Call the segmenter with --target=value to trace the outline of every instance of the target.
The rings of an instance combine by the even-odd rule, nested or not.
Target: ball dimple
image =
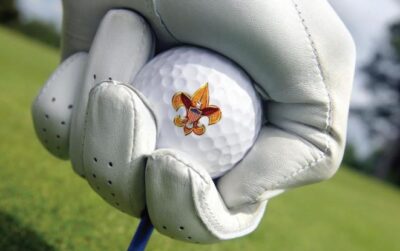
[[[226,149],[226,150],[230,149],[229,145],[227,143],[227,138],[224,136],[216,136],[214,139],[215,148],[216,147],[220,149]]]
[[[219,159],[219,163],[220,165],[224,165],[229,164],[231,159],[231,155],[229,154],[223,154]]]
[[[172,69],[172,65],[168,64],[164,64],[164,66],[163,64],[159,71],[159,74],[162,76],[170,76],[171,72],[173,68]]]
[[[216,162],[217,161],[220,154],[220,151],[210,151],[212,152],[207,152],[206,156],[208,160],[212,162]]]
[[[188,78],[189,78],[189,79],[197,76],[198,70],[197,70],[195,65],[192,64],[188,64],[186,67],[182,67],[182,73],[183,77]]]
[[[135,86],[147,99],[153,108],[158,120],[157,129],[158,129],[157,148],[171,148],[185,152],[198,162],[214,177],[218,177],[241,160],[252,145],[260,128],[261,118],[260,114],[261,108],[250,79],[243,70],[239,68],[236,64],[220,55],[207,50],[191,47],[178,47],[159,54],[141,69],[134,80]],[[172,108],[172,97],[177,92],[184,92],[191,96],[205,83],[208,83],[209,94],[208,98],[209,104],[220,108],[222,114],[221,121],[209,126],[209,119],[205,116],[198,122],[205,125],[206,130],[203,135],[196,135],[192,132],[187,135],[184,134],[183,127],[179,127],[174,124],[174,119],[178,114],[183,118],[188,114],[184,106],[177,111]]]
[[[176,81],[176,78],[178,78],[182,75],[182,71],[181,67],[177,66],[174,66],[172,69],[171,74],[172,78],[173,76]]]
[[[184,89],[186,84],[186,80],[182,77],[178,76],[174,79],[173,83],[176,90],[182,90]]]
[[[200,139],[199,142],[199,149],[202,151],[206,151],[211,148],[213,147],[213,140],[209,138],[203,138],[205,139]]]
[[[174,82],[174,80],[172,76],[165,76],[165,77],[161,79],[161,85],[167,88],[173,84]]]

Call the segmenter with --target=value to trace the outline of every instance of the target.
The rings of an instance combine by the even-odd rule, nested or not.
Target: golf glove
[[[355,64],[355,50],[352,37],[326,0],[257,0],[253,1],[219,0],[188,1],[184,0],[109,0],[83,1],[63,0],[64,16],[62,42],[62,61],[40,92],[32,107],[34,125],[39,139],[50,153],[62,159],[70,158],[75,172],[86,179],[95,191],[113,206],[137,218],[147,209],[153,224],[159,232],[177,239],[198,243],[207,243],[239,237],[252,232],[260,222],[269,199],[289,189],[331,178],[339,166],[344,152],[349,104]],[[235,61],[252,77],[264,103],[265,122],[254,146],[240,163],[214,183],[204,168],[189,156],[172,149],[156,149],[157,123],[149,104],[136,90],[134,80],[136,74],[155,54],[182,43],[209,48]]]

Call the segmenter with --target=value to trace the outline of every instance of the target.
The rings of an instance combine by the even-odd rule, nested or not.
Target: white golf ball
[[[187,153],[205,168],[213,178],[221,176],[241,160],[254,143],[260,130],[262,119],[261,104],[252,84],[251,80],[241,68],[230,60],[209,50],[185,46],[171,49],[158,55],[142,68],[133,81],[133,86],[145,97],[152,108],[157,118],[158,127],[157,148],[168,148],[177,149]]]

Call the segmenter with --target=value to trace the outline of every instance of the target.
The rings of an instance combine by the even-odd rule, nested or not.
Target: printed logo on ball
[[[173,121],[177,127],[183,127],[183,129],[185,136],[191,134],[192,132],[197,135],[202,135],[205,133],[206,129],[205,125],[200,123],[199,121],[203,116],[208,117],[209,122],[208,125],[212,125],[220,121],[222,114],[220,108],[214,105],[209,105],[209,94],[208,83],[204,83],[192,96],[184,92],[178,92],[173,95],[172,100],[172,104],[173,108],[177,111],[182,107],[184,107],[186,112],[184,116],[176,115]]]

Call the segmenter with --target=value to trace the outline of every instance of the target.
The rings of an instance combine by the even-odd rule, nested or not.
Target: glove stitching
[[[210,225],[217,229],[221,229],[224,227],[219,222],[209,206],[209,205],[206,200],[204,184],[206,183],[210,187],[210,183],[206,181],[202,175],[194,168],[194,166],[185,163],[179,159],[175,156],[170,156],[171,159],[172,157],[176,161],[182,164],[187,166],[188,170],[188,175],[192,180],[192,176],[189,172],[193,171],[200,176],[204,182],[206,182],[199,185],[202,188],[198,191],[198,195],[201,199],[197,201],[200,203],[200,207],[202,208],[202,211],[207,212],[209,217],[205,217],[205,221],[209,223],[209,226]],[[196,196],[194,193],[195,190],[193,185],[193,181],[191,181],[191,187],[194,199]],[[212,234],[216,235],[208,226],[204,221],[203,223],[205,226]],[[204,220],[200,217],[200,213],[198,211],[198,215],[201,220]],[[196,205],[196,199],[193,204]],[[222,232],[224,232],[223,229]]]
[[[222,224],[218,217],[214,214],[208,202],[206,194],[204,189],[200,191],[200,198],[202,199],[198,200],[199,204],[203,211],[208,212],[208,215],[211,215],[211,217],[205,217],[205,221],[209,224],[204,224],[207,226],[211,225],[213,227],[212,231],[208,226],[207,228],[210,232],[214,234],[217,238],[222,239],[229,239],[229,237],[223,235],[228,235],[239,232],[243,232],[243,229],[247,229],[253,225],[254,219],[258,217],[253,217],[251,221],[246,221],[244,225],[239,219],[239,217],[231,213],[231,211],[227,208],[221,197],[221,201],[227,209],[229,217],[229,219],[234,220],[236,224],[235,230],[231,230]]]
[[[203,188],[198,191],[199,200],[197,200],[202,211],[207,212],[207,213],[201,215],[206,215],[209,217],[199,218],[205,221],[203,223],[210,232],[217,237],[219,232],[225,234],[230,233],[226,229],[220,222],[216,216],[213,212],[207,200],[207,197],[204,188]],[[188,171],[192,171],[198,175],[204,182],[199,184],[203,187],[205,182],[208,186],[210,185],[206,178],[192,165],[182,160],[174,154],[168,152],[162,154],[164,155],[153,156],[153,159],[157,160],[161,160],[166,157],[175,161],[187,167]],[[211,226],[215,229],[212,230],[207,226]],[[191,191],[194,191],[193,186]],[[234,218],[235,220],[239,220],[235,217]],[[193,184],[193,180],[191,183]],[[195,205],[197,204],[195,201]]]
[[[134,115],[133,124],[133,139],[134,137],[132,148],[130,152],[131,156],[129,158],[131,163],[133,162],[135,147],[137,144],[137,136],[136,138],[137,132],[137,116],[138,114],[137,109],[135,103],[134,97],[130,91],[127,92],[131,98],[130,102],[133,108]],[[134,205],[135,203],[133,198],[134,198],[132,191],[128,196],[129,196],[129,201],[128,201],[130,208],[134,209]],[[132,168],[131,165],[130,168]]]
[[[332,102],[325,80],[323,73],[322,66],[320,62],[319,54],[314,41],[307,25],[301,13],[302,13],[298,5],[295,0],[292,0],[292,4],[293,4],[302,25],[307,36],[307,38],[311,47],[314,58],[315,63],[317,67],[318,72],[318,76],[320,77],[325,89],[328,98],[328,102],[327,104],[328,108],[326,122],[323,132],[326,139],[325,143],[325,147],[321,156],[298,169],[293,172],[288,176],[286,176],[280,181],[274,183],[267,189],[269,190],[278,188],[282,184],[287,181],[293,178],[299,174],[309,169],[325,159],[330,148],[330,143],[328,135],[331,129],[332,117],[331,119],[332,114],[331,105],[332,107],[331,101]],[[257,199],[253,200],[257,202]]]
[[[160,23],[167,32],[176,42],[180,42],[169,29],[161,16],[161,14],[158,9],[158,3],[157,5],[158,0],[152,0],[154,8],[154,12],[155,14],[158,18],[160,22]]]
[[[199,204],[203,211],[208,212],[208,215],[211,215],[211,217],[205,217],[209,224],[216,230],[223,233],[224,234],[229,233],[220,222],[211,210],[210,206],[207,201],[206,199],[206,195],[204,191],[205,190],[201,190],[200,193],[201,200],[199,200]],[[215,235],[218,236],[218,234],[213,231],[209,230]],[[236,217],[232,217],[236,220],[237,220]]]
[[[130,155],[129,157],[130,161],[133,161],[134,157],[134,153],[135,149],[134,148],[137,142],[136,142],[137,140],[135,136],[137,135],[137,118],[136,116],[138,115],[134,99],[134,97],[131,92],[127,92],[131,98],[130,102],[132,107],[133,107],[134,116],[133,123],[134,128],[133,129],[133,136],[134,140],[133,141],[132,150],[130,151]]]
[[[189,177],[191,177],[190,172],[190,171],[194,171],[195,173],[201,177],[204,182],[205,183],[200,183],[201,188],[198,192],[198,196],[202,199],[198,200],[199,204],[199,205],[204,212],[208,212],[207,215],[209,217],[205,217],[204,221],[205,221],[209,224],[203,223],[208,230],[213,234],[216,235],[214,231],[210,230],[208,226],[210,225],[217,230],[221,232],[225,233],[223,225],[218,221],[218,219],[211,209],[208,203],[207,202],[205,191],[204,184],[210,185],[210,184],[204,176],[199,172],[198,172],[194,166],[188,163],[186,163],[182,160],[177,157],[176,155],[168,154],[169,156],[168,157],[185,166],[188,168]],[[194,192],[193,185],[193,181],[191,181],[192,187],[192,192]],[[196,205],[196,203],[194,200],[194,204]],[[203,220],[201,217],[199,218]]]
[[[155,122],[156,130],[157,132],[158,125],[158,121],[153,108],[149,102],[146,97],[144,97],[134,86],[133,87],[134,83],[128,84],[120,83],[118,84],[123,85],[131,90],[140,98],[141,102],[147,109],[149,111]]]
[[[211,209],[206,197],[205,189],[203,188],[198,192],[199,196],[202,199],[198,200],[199,205],[203,212],[207,212],[207,214],[205,214],[209,217],[205,217],[204,221],[205,221],[209,224],[205,224],[205,225],[210,232],[216,236],[218,236],[218,232],[217,234],[215,230],[216,230],[223,233],[227,233],[223,226],[218,219]],[[211,225],[213,228],[212,230],[207,226]],[[201,186],[205,186],[202,183]],[[192,189],[194,191],[193,186]]]
[[[292,135],[297,136],[300,141],[304,144],[310,146],[312,146],[318,150],[319,154],[319,155],[323,156],[324,154],[325,146],[323,146],[324,148],[322,151],[322,146],[319,146],[318,143],[315,142],[311,140],[308,140],[307,137],[304,136],[297,132],[293,130],[288,130],[290,129],[281,126],[277,123],[269,122],[270,129],[271,128],[273,128],[281,130],[283,132],[288,133]],[[311,128],[311,129],[315,130],[319,130],[319,128],[318,127],[309,125],[305,123],[297,122],[299,124],[305,127]]]
[[[174,154],[170,152],[160,152],[162,153],[157,153],[157,155],[153,155],[152,158],[156,160],[162,160],[163,157],[171,158],[183,165],[189,168],[198,174],[202,179],[205,183],[209,184],[206,177],[205,177],[192,165],[179,158]]]
[[[319,55],[319,53],[315,45],[315,43],[310,31],[309,27],[307,25],[304,17],[303,16],[298,4],[297,5],[296,0],[292,0],[292,4],[293,3],[296,10],[299,18],[306,34],[311,47],[314,58],[314,63],[315,61],[318,71],[318,76],[320,77],[325,89],[326,94],[328,98],[328,102],[327,104],[328,108],[326,122],[324,130],[324,134],[326,135],[326,145],[324,151],[323,151],[325,155],[328,151],[330,146],[329,141],[328,134],[331,126],[332,118],[331,120],[332,113],[331,115],[332,109],[331,110],[332,104],[332,100],[326,84]]]
[[[226,227],[217,219],[219,219],[213,212],[208,202],[207,197],[204,186],[205,184],[210,185],[206,178],[192,165],[184,161],[174,154],[169,152],[162,152],[162,154],[153,155],[149,158],[155,161],[161,161],[165,158],[172,160],[188,168],[189,176],[191,179],[190,170],[199,175],[204,182],[200,182],[201,189],[199,189],[198,194],[199,199],[194,201],[194,204],[200,206],[202,212],[206,212],[198,215],[206,215],[209,217],[200,217],[204,225],[211,234],[215,237],[219,239],[228,239],[231,238],[223,235],[228,235],[233,233],[242,232],[242,230],[253,226],[254,221],[249,221],[245,224],[241,224],[238,217],[234,215],[228,210],[228,214],[230,219],[235,220],[237,223],[236,231],[227,231]],[[193,186],[193,181],[191,181],[192,187],[192,191],[194,191]],[[221,202],[225,205],[222,199]],[[211,225],[212,229],[209,229]]]
[[[201,183],[202,187],[204,183],[208,184],[209,186],[209,183],[205,177],[192,165],[188,163],[187,163],[176,156],[176,155],[169,152],[165,152],[167,153],[160,154],[157,156],[152,156],[153,159],[157,160],[161,160],[164,158],[168,158],[173,160],[184,166],[189,170],[194,172],[205,182]],[[202,211],[207,211],[210,216],[211,214],[211,218],[209,222],[215,227],[214,225],[218,225],[218,229],[222,229],[222,225],[219,224],[215,216],[209,207],[207,202],[205,206],[201,201],[206,201],[206,197],[203,191],[205,189],[201,189],[199,193],[199,195],[201,198],[200,203],[200,207],[204,210]],[[189,176],[190,178],[190,174],[189,172]],[[193,184],[193,180],[191,183]],[[210,229],[208,230],[212,232]],[[207,224],[204,225],[207,226]]]

